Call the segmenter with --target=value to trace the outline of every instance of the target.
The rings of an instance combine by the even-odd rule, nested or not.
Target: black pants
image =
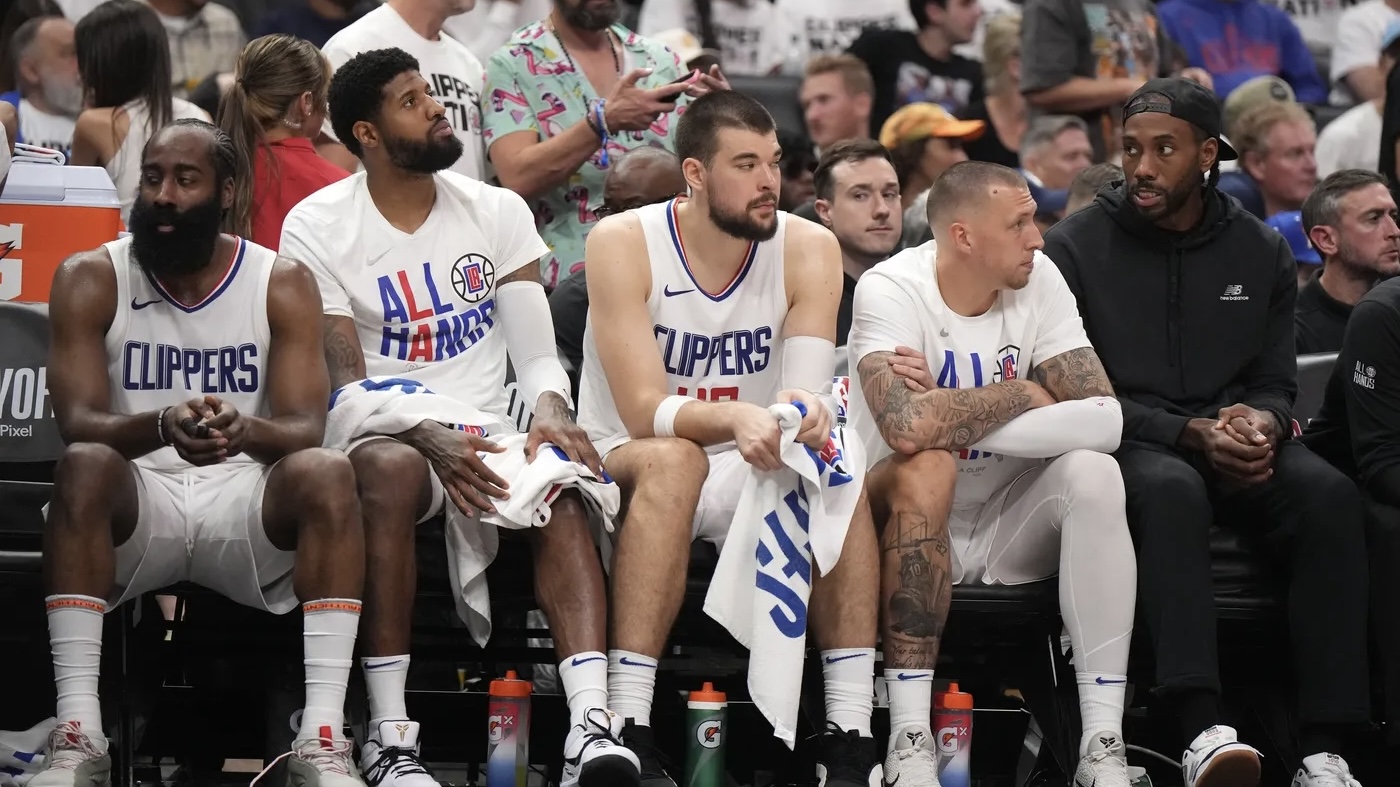
[[[1277,454],[1272,479],[1241,491],[1221,491],[1212,471],[1198,459],[1160,446],[1125,441],[1116,455],[1125,481],[1128,519],[1137,551],[1140,607],[1155,648],[1158,680],[1164,690],[1205,689],[1219,693],[1216,620],[1209,543],[1211,523],[1243,530],[1258,540],[1289,577],[1287,607],[1298,687],[1299,712],[1302,723],[1348,724],[1368,721],[1367,626],[1368,569],[1362,497],[1352,481],[1300,444],[1287,440]]]
[[[1372,630],[1381,667],[1388,746],[1400,746],[1400,509],[1374,501],[1368,497],[1366,501],[1367,519],[1367,545],[1370,558],[1371,614]]]

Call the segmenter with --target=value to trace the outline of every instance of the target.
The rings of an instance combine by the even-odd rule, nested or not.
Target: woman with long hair
[[[268,248],[278,250],[283,220],[292,207],[315,191],[348,176],[348,172],[318,156],[313,141],[319,133],[327,112],[327,96],[332,74],[331,66],[317,47],[303,39],[281,34],[261,37],[248,43],[237,60],[232,87],[224,94],[218,114],[218,125],[231,137],[242,158],[252,164],[253,177],[236,181],[234,205],[228,215],[227,230]]]
[[[142,150],[155,132],[175,119],[191,118],[209,121],[209,116],[191,103],[172,97],[169,44],[164,26],[151,8],[135,0],[109,0],[83,17],[74,29],[79,72],[84,86],[86,110],[77,118],[70,163],[83,166],[102,166],[107,170],[118,191],[123,222],[127,220],[138,189]]]

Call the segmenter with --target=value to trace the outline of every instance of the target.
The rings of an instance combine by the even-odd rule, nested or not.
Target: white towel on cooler
[[[796,441],[802,414],[793,404],[778,404],[768,408],[781,425],[782,459],[787,468],[772,473],[753,469],[742,490],[731,527],[707,593],[704,610],[750,651],[747,685],[754,702],[774,728],[774,735],[794,747],[805,649],[808,604],[814,572],[829,573],[838,560],[863,487],[864,459],[860,440],[848,439],[844,428],[835,427],[826,448],[819,453]]]
[[[542,445],[533,462],[526,462],[524,449],[529,436],[517,432],[505,420],[454,399],[434,393],[416,381],[394,377],[373,377],[336,389],[327,418],[325,447],[343,451],[357,438],[368,435],[394,435],[412,428],[427,419],[480,435],[507,449],[503,452],[478,454],[486,465],[510,484],[510,499],[496,502],[497,512],[476,518],[464,515],[448,498],[446,509],[446,541],[449,551],[449,575],[456,591],[456,609],[478,644],[485,646],[491,631],[490,604],[485,572],[499,551],[498,528],[521,529],[547,526],[552,515],[550,506],[564,489],[577,488],[591,517],[611,533],[620,505],[620,493],[609,477],[599,479],[586,467],[568,460],[563,451],[548,443]]]

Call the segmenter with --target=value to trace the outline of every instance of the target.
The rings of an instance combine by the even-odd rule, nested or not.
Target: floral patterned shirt
[[[554,137],[585,118],[590,100],[598,96],[584,74],[573,66],[555,35],[543,21],[516,30],[508,43],[492,55],[486,69],[486,90],[483,101],[483,137],[488,150],[495,140],[517,131],[534,131],[542,140]],[[541,260],[541,280],[548,289],[584,267],[584,239],[597,219],[593,211],[600,207],[607,169],[601,165],[601,147],[564,184],[529,202],[539,231],[551,252]],[[680,79],[684,72],[678,57],[663,45],[644,38],[618,24],[611,29],[622,43],[623,73],[639,68],[652,68],[652,73],[637,83],[639,88],[655,88]],[[645,146],[655,146],[673,150],[672,134],[686,99],[682,96],[677,112],[662,116],[645,131],[614,133],[607,148],[610,163],[629,150]]]

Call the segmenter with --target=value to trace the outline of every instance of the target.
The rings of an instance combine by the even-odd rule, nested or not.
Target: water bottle
[[[491,681],[489,688],[488,752],[487,756],[486,787],[526,787],[529,772],[530,702],[532,687],[530,682],[519,679],[514,671],[507,671],[505,678]]]
[[[936,693],[932,722],[940,763],[939,781],[943,787],[971,787],[970,756],[971,752],[973,716],[973,698],[971,694],[959,691],[958,683],[954,682],[949,684],[948,691]]]
[[[726,780],[724,740],[727,703],[727,694],[715,690],[712,683],[705,682],[701,690],[690,692],[687,708],[687,727],[691,733],[688,740],[686,773],[684,787],[724,787]]]

